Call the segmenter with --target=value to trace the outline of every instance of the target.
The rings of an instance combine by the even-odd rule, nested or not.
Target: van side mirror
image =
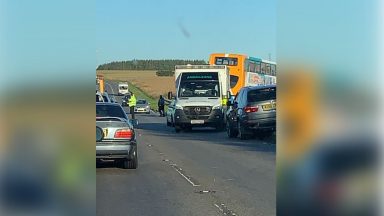
[[[230,91],[227,91],[227,95],[226,96],[228,100],[232,98],[233,95],[232,95]]]

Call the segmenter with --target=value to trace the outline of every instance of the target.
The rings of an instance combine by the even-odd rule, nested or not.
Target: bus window
[[[238,59],[237,58],[221,57],[216,57],[215,60],[215,64],[218,65],[222,65],[237,66],[238,62]]]
[[[247,71],[252,72],[256,72],[256,67],[254,62],[249,62],[249,70]]]
[[[256,62],[256,73],[260,73],[261,71],[261,70],[260,67],[261,69],[260,63],[261,62]]]
[[[236,85],[238,81],[239,77],[238,76],[230,75],[230,88],[234,88]]]
[[[261,72],[262,74],[266,74],[266,63],[262,62],[261,63]]]
[[[271,65],[270,64],[266,64],[266,73],[267,75],[271,75]]]
[[[271,67],[271,74],[272,76],[276,76],[276,65],[272,64]]]

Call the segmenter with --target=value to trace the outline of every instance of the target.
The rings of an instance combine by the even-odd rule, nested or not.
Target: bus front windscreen
[[[238,62],[238,59],[237,58],[227,57],[216,57],[215,60],[215,64],[218,65],[224,65],[233,66],[237,66]]]
[[[219,97],[220,95],[220,87],[217,73],[184,73],[181,78],[178,95],[180,97]]]

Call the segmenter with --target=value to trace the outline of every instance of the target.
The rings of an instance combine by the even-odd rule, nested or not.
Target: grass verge
[[[146,93],[136,86],[134,85],[130,82],[128,82],[129,84],[129,90],[133,92],[135,95],[137,100],[138,99],[146,99],[150,104],[151,109],[157,111],[158,109],[157,103],[157,99],[155,99],[151,97]]]

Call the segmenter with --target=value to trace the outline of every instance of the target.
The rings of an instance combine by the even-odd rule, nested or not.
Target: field
[[[156,71],[146,71],[124,70],[99,70],[95,73],[98,75],[104,75],[104,79],[109,80],[127,81],[131,83],[146,93],[146,94],[155,99],[158,99],[160,94],[166,97],[168,91],[175,92],[175,86],[174,77],[160,77],[156,75]]]

